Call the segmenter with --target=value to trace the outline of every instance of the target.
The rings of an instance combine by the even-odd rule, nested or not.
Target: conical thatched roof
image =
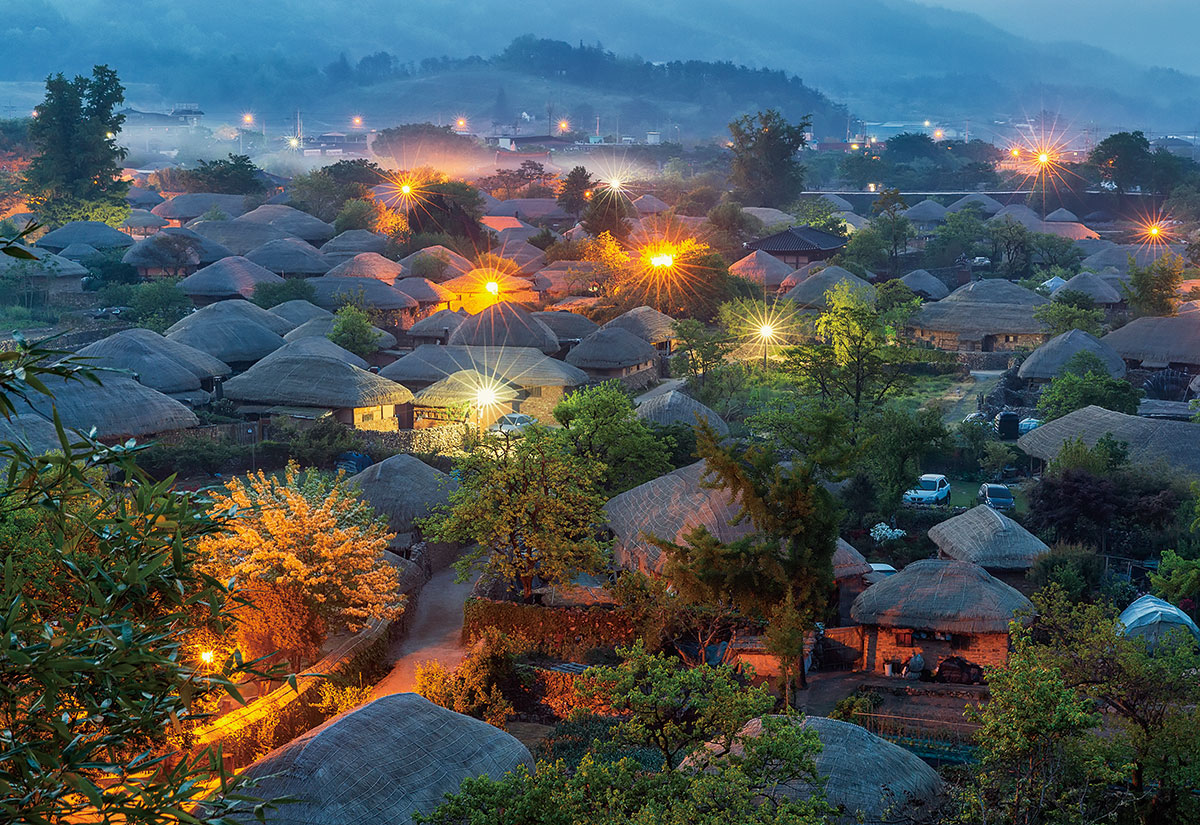
[[[991,570],[1028,570],[1038,557],[1049,552],[1048,546],[1012,519],[985,505],[979,505],[966,512],[938,524],[928,531],[929,538],[937,545],[943,557],[959,561],[970,562]]]
[[[89,261],[98,257],[102,254],[100,251],[88,244],[78,243],[74,243],[62,250],[59,254],[62,257],[75,262]]]
[[[335,315],[330,315],[314,318],[302,324],[284,335],[285,341],[291,342],[313,337],[328,338],[332,331],[336,320]],[[397,346],[397,339],[390,333],[377,327],[371,326],[372,330],[376,336],[377,349],[391,349]]]
[[[778,288],[785,278],[792,273],[793,268],[776,257],[761,250],[756,250],[729,266],[730,273],[754,282],[763,284],[770,288]]]
[[[1102,360],[1111,376],[1115,378],[1123,378],[1126,372],[1126,366],[1122,358],[1113,348],[1083,330],[1071,330],[1053,338],[1033,351],[1022,363],[1018,371],[1019,377],[1026,380],[1051,380],[1062,373],[1068,361],[1077,353],[1082,351],[1092,352]]]
[[[711,409],[677,389],[649,397],[638,405],[636,410],[637,418],[663,426],[678,424],[695,426],[701,421],[706,421],[719,435],[728,435],[729,428],[725,421]]]
[[[975,204],[987,215],[994,215],[1004,207],[1000,202],[989,196],[979,193],[974,193],[965,196],[955,201],[947,208],[947,212],[958,212],[970,205]]]
[[[146,188],[135,185],[131,185],[126,192],[125,199],[131,206],[149,209],[163,202],[164,198],[157,192]]]
[[[65,278],[75,279],[87,276],[89,272],[87,268],[75,261],[41,248],[17,244],[18,247],[35,256],[34,259],[17,258],[0,253],[0,273],[23,277],[60,279]]]
[[[814,757],[817,775],[826,781],[821,789],[824,799],[838,811],[828,822],[846,825],[867,822],[876,824],[931,821],[938,808],[944,785],[937,772],[911,751],[875,735],[853,723],[816,716],[775,717],[785,723],[789,721],[815,732],[822,746]],[[740,756],[745,753],[744,740],[760,737],[764,727],[763,718],[750,721],[739,730],[730,750],[731,755]],[[802,780],[780,777],[782,794],[789,799],[808,799],[818,790]],[[694,766],[694,760],[684,759],[681,771]],[[713,750],[724,749],[724,745],[706,745]]]
[[[654,345],[674,339],[673,324],[675,319],[648,306],[641,306],[629,310],[604,324],[604,329],[621,328]]]
[[[415,275],[439,282],[443,282],[459,275],[465,274],[476,267],[466,258],[441,245],[435,245],[417,251],[403,258],[398,262],[404,269],[406,276]],[[416,272],[413,267],[418,261],[430,258],[435,259],[445,265],[441,274],[432,273],[428,271]]]
[[[246,212],[244,195],[205,193],[184,193],[157,205],[151,210],[153,214],[171,220],[187,221],[205,214],[215,208],[230,218],[235,218]]]
[[[285,342],[280,335],[252,318],[237,305],[248,303],[239,299],[213,303],[182,319],[167,330],[166,337],[204,351],[229,364],[236,364],[256,361],[282,346]]]
[[[378,512],[388,519],[390,530],[398,534],[412,533],[417,520],[429,515],[432,510],[448,501],[449,493],[457,487],[456,480],[433,468],[411,455],[400,454],[373,465],[349,479],[349,484],[359,489],[362,497]]]
[[[521,307],[507,302],[501,302],[488,307],[467,318],[452,332],[448,344],[467,346],[496,346],[537,348],[547,354],[555,353],[560,348],[557,337],[552,330]]]
[[[282,240],[293,236],[278,228],[266,224],[246,223],[230,220],[198,220],[188,224],[189,229],[227,248],[234,255],[244,255],[272,241]]]
[[[851,617],[860,624],[966,634],[1007,632],[1009,623],[1018,611],[1032,609],[1031,602],[1016,590],[987,573],[982,567],[968,562],[926,559],[911,563],[898,572],[869,587],[857,597],[851,609]]]
[[[1200,316],[1190,313],[1184,315],[1165,317],[1146,317],[1138,318],[1107,334],[1101,340],[1127,361],[1140,363],[1145,368],[1163,368],[1175,363],[1191,365],[1200,363]]]
[[[1121,294],[1114,287],[1101,277],[1091,272],[1083,271],[1068,280],[1060,287],[1054,291],[1052,295],[1062,290],[1068,290],[1081,292],[1091,298],[1096,304],[1106,304],[1110,305],[1119,303],[1123,300]]]
[[[582,369],[606,370],[624,368],[655,361],[659,357],[655,347],[623,328],[618,327],[610,328],[606,326],[592,333],[583,339],[566,354],[566,362]]]
[[[1041,216],[1027,205],[1019,204],[1009,204],[1003,207],[993,216],[993,220],[1007,217],[1011,217],[1024,224],[1026,220],[1041,223]]]
[[[1048,302],[1047,298],[1003,279],[989,279],[970,283],[957,289],[944,299],[923,305],[910,321],[910,326],[915,329],[957,333],[961,339],[978,340],[989,334],[1045,334],[1046,326],[1032,315],[1036,307]]]
[[[846,282],[874,297],[874,289],[871,284],[838,265],[824,267],[825,268],[801,282],[784,294],[784,298],[794,301],[803,307],[826,308],[826,293],[840,283]]]
[[[817,199],[824,200],[830,204],[838,211],[855,211],[851,202],[841,196],[831,193],[813,193],[805,198],[811,197]]]
[[[270,364],[273,360],[283,358],[316,357],[335,358],[363,370],[370,370],[370,365],[366,360],[334,343],[325,336],[311,335],[288,341],[284,346],[276,350],[259,361],[258,366]]]
[[[325,276],[308,280],[315,290],[315,304],[333,311],[360,294],[366,306],[385,311],[417,309],[419,304],[404,293],[385,283],[371,278]]]
[[[847,542],[839,536],[832,562],[834,579],[839,580],[856,578],[871,573],[872,568],[863,555]]]
[[[1079,218],[1073,212],[1061,207],[1046,215],[1045,220],[1048,222],[1079,222]]]
[[[96,221],[72,221],[42,236],[38,241],[38,246],[53,252],[57,252],[75,243],[84,243],[101,250],[122,249],[133,245],[134,241],[127,235],[102,222]]]
[[[206,266],[231,255],[231,251],[219,244],[186,228],[170,227],[138,242],[128,249],[122,259],[124,263],[140,268],[174,270],[185,267]]]
[[[1108,434],[1128,445],[1131,463],[1135,465],[1152,465],[1160,462],[1175,471],[1188,476],[1200,476],[1200,425],[1189,422],[1148,418],[1120,413],[1095,406],[1089,406],[1043,424],[1019,438],[1018,445],[1023,452],[1045,461],[1053,460],[1067,441],[1079,438],[1090,447]]]
[[[310,243],[322,243],[334,237],[334,229],[331,225],[313,216],[292,207],[281,204],[265,204],[236,218],[238,222],[268,224]]]
[[[268,821],[289,825],[357,825],[412,822],[414,813],[428,814],[444,802],[445,795],[458,792],[463,779],[485,775],[498,780],[523,765],[533,771],[534,763],[529,751],[516,738],[486,723],[440,707],[415,693],[387,695],[334,719],[268,754],[242,772],[246,778],[258,780],[253,794],[260,798],[288,798],[298,800],[267,814]],[[254,821],[249,803],[238,815],[248,823]]]
[[[564,311],[543,311],[532,313],[533,317],[539,320],[551,329],[559,339],[560,343],[580,340],[600,328],[597,324],[586,317],[575,313]]]
[[[552,386],[573,387],[585,384],[589,379],[586,373],[564,362],[549,357],[539,350],[531,348],[507,347],[446,346],[431,344],[424,344],[416,348],[413,352],[382,368],[379,374],[408,386],[429,385],[458,371],[468,369],[474,370],[486,376],[527,388]]]
[[[761,221],[764,227],[772,227],[785,224],[790,225],[798,223],[798,219],[794,216],[781,210],[769,207],[743,207],[743,212],[752,216]]]
[[[186,295],[222,298],[237,295],[250,299],[259,284],[268,283],[283,283],[283,278],[243,257],[237,256],[230,256],[202,268],[180,282],[179,287]]]
[[[293,329],[313,319],[332,317],[331,312],[302,299],[295,299],[277,305],[268,309],[271,313],[278,316],[292,326]]]
[[[645,194],[633,200],[632,204],[637,211],[641,214],[655,214],[666,211],[671,208],[668,204],[651,194]]]
[[[256,404],[340,409],[409,403],[413,394],[399,384],[354,366],[339,358],[298,354],[293,356],[274,359],[269,363],[260,363],[225,383],[225,395],[231,399]]]
[[[474,369],[456,371],[414,394],[414,405],[430,407],[448,407],[465,404],[473,407],[478,404],[480,391],[487,390],[494,398],[494,404],[508,404],[517,399],[520,394],[519,388],[512,384],[492,377],[486,376]]]
[[[491,268],[480,267],[473,269],[465,274],[439,282],[443,288],[458,296],[468,296],[489,294],[498,296],[502,300],[509,295],[532,291],[533,287],[528,280]],[[492,283],[496,284],[494,292],[488,285]]]
[[[160,217],[144,209],[132,209],[130,213],[122,223],[121,227],[127,229],[154,229],[166,227],[170,223],[165,219]]]
[[[447,309],[442,309],[415,323],[408,330],[409,335],[414,338],[427,337],[437,338],[448,337],[450,332],[457,328],[467,316],[459,311],[454,311]]]
[[[342,262],[333,267],[326,274],[333,277],[349,277],[372,278],[391,285],[402,276],[403,270],[399,264],[386,258],[375,252],[363,252],[347,258],[343,258]]]
[[[1100,273],[1103,269],[1111,269],[1121,273],[1127,273],[1129,268],[1129,259],[1131,255],[1135,264],[1141,267],[1148,266],[1158,257],[1170,251],[1178,250],[1164,250],[1160,247],[1155,245],[1114,245],[1103,248],[1084,259],[1082,265],[1084,270]]]
[[[787,275],[781,282],[779,286],[780,290],[786,292],[801,283],[809,277],[823,269],[828,265],[826,261],[813,261],[796,269]]]
[[[914,292],[930,300],[941,300],[949,295],[950,291],[945,283],[924,269],[917,269],[899,279]]]
[[[387,239],[373,232],[362,229],[354,229],[342,232],[321,246],[320,250],[331,262],[339,263],[362,253],[372,253],[381,254],[387,249]]]
[[[56,407],[64,427],[83,432],[95,428],[97,437],[107,440],[142,436],[184,429],[199,425],[198,419],[187,407],[166,395],[125,376],[111,373],[100,376],[102,384],[98,386],[88,381],[70,381],[44,376],[43,382],[53,395],[53,399],[32,392],[27,402],[16,401],[17,414],[33,412],[46,416],[52,416],[52,407]]]
[[[56,429],[52,421],[36,413],[29,412],[19,415],[13,415],[7,418],[0,416],[0,441],[23,445],[36,457],[51,452],[62,452],[62,446]],[[70,444],[77,440],[72,432],[68,432],[67,437]],[[0,457],[0,468],[7,466],[7,460]]]
[[[247,258],[265,268],[282,275],[317,276],[325,274],[331,268],[330,264],[318,250],[308,243],[298,238],[287,238],[268,242],[246,254]]]
[[[228,375],[233,371],[227,364],[207,353],[144,328],[132,328],[114,334],[84,347],[77,352],[78,356],[87,358],[90,365],[111,369],[126,370],[134,374],[141,384],[164,393],[182,393],[200,389],[202,380]]]
[[[236,299],[220,303],[228,304],[224,311],[233,314],[240,315],[280,335],[287,333],[293,328],[289,321],[247,300]]]
[[[994,278],[970,282],[954,290],[946,300],[957,302],[965,302],[1024,305],[1034,307],[1050,302],[1048,298],[1002,278]]]
[[[492,251],[493,254],[511,261],[517,265],[518,271],[524,274],[531,274],[544,266],[546,262],[545,253],[540,249],[522,240],[514,239],[506,241],[502,240]]]
[[[928,198],[908,208],[903,212],[904,216],[914,223],[925,224],[943,222],[947,213],[947,209],[935,200]]]
[[[415,300],[422,305],[434,305],[448,303],[453,297],[453,293],[442,285],[424,278],[412,277],[407,277],[396,280],[394,287]]]

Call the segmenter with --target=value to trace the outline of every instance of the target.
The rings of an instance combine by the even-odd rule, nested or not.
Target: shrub
[[[421,663],[417,669],[415,691],[435,704],[480,719],[503,729],[508,718],[514,711],[512,697],[524,695],[525,691],[516,668],[516,657],[526,648],[519,640],[511,638],[493,628],[486,629],[477,645],[465,658],[462,664],[453,671],[448,671],[441,663],[434,660]]]
[[[464,606],[463,640],[470,644],[495,629],[512,638],[522,640],[530,651],[559,659],[578,660],[589,650],[631,643],[638,635],[636,624],[628,611],[620,609],[590,608],[551,608],[485,599],[471,598]]]
[[[874,713],[882,704],[883,700],[881,695],[875,691],[861,688],[854,693],[838,702],[828,716],[829,718],[859,724],[858,714],[867,714]]]
[[[282,283],[261,283],[255,288],[252,299],[254,303],[261,307],[268,309],[291,300],[305,300],[313,303],[315,296],[315,290],[308,280],[301,278],[285,279]]]

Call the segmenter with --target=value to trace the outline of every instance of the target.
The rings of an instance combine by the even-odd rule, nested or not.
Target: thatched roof
[[[157,192],[146,188],[135,185],[131,185],[126,192],[125,199],[131,206],[147,209],[164,202],[164,198]]]
[[[73,221],[47,233],[38,240],[38,246],[53,252],[57,252],[75,243],[84,243],[101,250],[120,249],[131,246],[134,242],[132,238],[105,223],[97,221]]]
[[[295,299],[277,305],[268,309],[272,314],[276,315],[291,325],[293,329],[315,318],[321,318],[332,317],[332,313],[303,299]]]
[[[285,342],[280,335],[250,316],[238,305],[249,303],[239,299],[213,303],[185,317],[167,330],[166,337],[204,351],[229,364],[235,364],[256,361],[282,346]]]
[[[23,445],[35,456],[62,451],[62,446],[56,429],[52,421],[41,415],[31,412],[19,415],[13,415],[7,418],[0,416],[0,441]],[[69,444],[77,440],[72,433],[68,431],[67,435]],[[7,465],[7,460],[0,457],[0,467]]]
[[[376,511],[388,519],[390,530],[398,534],[411,533],[416,525],[416,521],[430,514],[432,510],[448,501],[449,493],[457,487],[457,482],[451,477],[431,467],[412,455],[400,454],[373,465],[349,479],[348,483],[360,490],[362,498],[369,502]]]
[[[457,276],[468,272],[475,268],[474,264],[466,258],[442,245],[434,245],[417,251],[403,258],[398,262],[404,269],[406,275],[413,275],[415,262],[427,258],[433,258],[445,264],[444,271],[439,275],[435,276],[427,272],[420,273],[421,277],[427,277],[431,280],[443,282]]]
[[[443,802],[446,794],[457,793],[464,778],[487,775],[496,780],[523,765],[533,771],[533,760],[527,748],[511,735],[481,721],[444,709],[413,693],[386,695],[339,717],[295,739],[249,766],[242,774],[249,779],[258,779],[253,795],[262,798],[288,798],[299,800],[267,813],[267,820],[278,825],[364,825],[368,823],[410,823],[415,813],[429,814]],[[255,821],[249,805],[238,815],[247,822]]]
[[[655,214],[666,211],[671,208],[669,205],[657,197],[651,194],[646,194],[633,199],[632,204],[637,211],[641,214]]]
[[[816,716],[778,717],[814,731],[822,746],[814,757],[817,774],[826,781],[821,789],[823,798],[838,811],[829,821],[838,825],[852,825],[856,823],[920,822],[931,821],[939,805],[944,785],[938,773],[913,752],[873,734],[853,723]],[[764,723],[762,717],[750,721],[739,730],[730,751],[736,757],[745,753],[744,740],[756,738],[762,734]],[[784,781],[778,790],[789,799],[808,799],[818,790],[802,780]],[[695,762],[685,759],[681,769],[686,770]],[[713,744],[709,748],[725,747]]]
[[[18,247],[35,256],[34,259],[17,258],[0,253],[0,273],[24,277],[62,279],[60,278],[78,279],[90,274],[87,268],[75,261],[41,248],[17,244]]]
[[[1107,334],[1101,340],[1127,361],[1140,362],[1144,368],[1162,368],[1174,363],[1189,365],[1200,364],[1200,316],[1191,313],[1177,316],[1138,318]]]
[[[1119,304],[1123,299],[1117,289],[1104,279],[1091,272],[1083,271],[1072,277],[1052,293],[1052,295],[1062,290],[1070,290],[1080,292],[1091,298],[1096,304]]]
[[[903,215],[915,224],[926,224],[943,222],[947,213],[947,209],[935,200],[928,198],[904,210]]]
[[[1048,222],[1079,222],[1079,218],[1072,212],[1062,206],[1046,215],[1045,220]]]
[[[229,256],[200,269],[182,280],[178,286],[186,295],[222,298],[237,295],[250,299],[259,284],[268,283],[282,283],[284,279],[241,256]]]
[[[448,336],[467,316],[461,312],[444,309],[438,311],[415,323],[408,329],[408,334],[413,338],[427,337],[440,338]]]
[[[503,300],[506,296],[532,291],[533,287],[530,281],[492,268],[479,267],[473,269],[465,274],[442,281],[440,285],[445,289],[458,296],[496,295]],[[495,292],[488,288],[489,283],[496,283]]]
[[[974,193],[965,196],[955,201],[947,208],[946,212],[958,212],[970,205],[975,204],[987,215],[994,215],[1004,207],[1000,202],[989,196],[979,193]]]
[[[488,307],[467,318],[452,332],[448,343],[453,345],[482,346],[529,347],[539,349],[548,354],[556,353],[560,347],[557,336],[550,328],[519,306],[506,302],[501,302]]]
[[[38,413],[44,416],[52,416],[52,407],[57,409],[64,427],[85,432],[95,427],[97,437],[105,440],[143,436],[189,428],[199,425],[198,419],[186,406],[162,393],[129,377],[111,373],[100,376],[102,384],[98,386],[88,381],[71,381],[44,376],[43,382],[53,395],[53,399],[34,393],[30,394],[28,402],[16,401],[17,414]]]
[[[545,253],[540,249],[522,240],[514,239],[508,241],[502,240],[491,250],[493,254],[511,261],[517,265],[519,273],[531,274],[544,266],[546,262]]]
[[[360,294],[368,307],[384,311],[418,309],[418,303],[404,293],[385,283],[371,278],[325,276],[308,280],[315,290],[315,304],[330,310],[336,310],[350,299]]]
[[[833,206],[837,211],[854,211],[852,203],[846,199],[838,195],[831,193],[812,193],[802,196],[802,199],[810,199],[823,200]]]
[[[1026,570],[1033,566],[1036,559],[1049,551],[1049,547],[1015,521],[986,505],[978,505],[967,512],[937,524],[928,531],[929,537],[938,547],[944,557],[960,561],[970,562],[991,570]]]
[[[769,207],[743,207],[743,212],[752,216],[761,221],[764,227],[771,227],[783,224],[795,224],[799,222],[795,216],[777,209]]]
[[[68,246],[59,253],[60,257],[77,262],[92,260],[102,255],[100,251],[88,244],[76,243]]]
[[[308,243],[298,238],[290,237],[268,242],[246,254],[247,258],[265,268],[282,275],[319,276],[329,271],[331,265],[318,250]]]
[[[230,313],[240,315],[280,335],[285,334],[293,328],[291,322],[247,300],[233,299],[233,300],[220,302],[229,305],[223,311]]]
[[[289,342],[298,341],[305,338],[318,337],[327,338],[332,332],[336,319],[333,314],[313,318],[285,334],[284,339]],[[391,349],[397,346],[397,340],[394,335],[378,327],[372,326],[371,330],[375,333],[377,349]]]
[[[810,276],[785,293],[783,297],[793,301],[804,307],[826,308],[825,294],[838,284],[845,282],[864,291],[873,297],[874,289],[871,284],[838,265],[829,266]]]
[[[580,340],[600,328],[597,324],[587,317],[567,311],[542,311],[532,313],[533,317],[539,320],[551,329],[557,337],[560,343]]]
[[[636,409],[637,418],[663,426],[678,424],[695,426],[701,421],[706,421],[719,435],[728,435],[729,428],[725,421],[711,409],[678,390],[671,390],[664,393],[659,393],[648,398],[638,405]]]
[[[779,290],[786,292],[801,283],[809,277],[814,274],[825,268],[829,265],[826,261],[813,261],[803,265],[793,271],[782,280],[779,286]]]
[[[1011,217],[1019,222],[1024,223],[1027,219],[1041,223],[1041,219],[1040,215],[1028,206],[1024,204],[1015,203],[1003,206],[993,217],[992,221],[1006,217]]]
[[[165,219],[160,217],[145,209],[132,209],[129,214],[122,223],[121,227],[127,229],[156,229],[168,226],[169,222]]]
[[[272,241],[282,240],[293,236],[278,228],[266,224],[246,223],[230,220],[201,220],[188,223],[189,229],[229,249],[231,254],[244,255]]]
[[[399,264],[386,258],[375,252],[363,252],[344,259],[340,263],[328,270],[327,275],[334,277],[349,277],[372,278],[391,285],[402,276],[403,270]]]
[[[570,217],[552,196],[544,198],[517,198],[498,201],[490,206],[486,211],[488,215],[493,215],[519,217],[529,219],[562,220]]]
[[[1050,461],[1058,455],[1064,443],[1078,438],[1091,447],[1107,434],[1128,445],[1130,460],[1134,465],[1162,463],[1177,472],[1192,476],[1200,476],[1200,424],[1164,419],[1154,419],[1120,413],[1095,406],[1089,406],[1043,424],[1019,438],[1018,445],[1023,452],[1045,461]]]
[[[1022,363],[1018,371],[1019,377],[1026,380],[1051,380],[1062,373],[1068,361],[1079,351],[1090,351],[1102,360],[1111,376],[1115,378],[1123,378],[1126,372],[1126,366],[1120,355],[1110,346],[1083,330],[1071,330],[1055,337],[1035,349]]]
[[[629,310],[603,325],[604,329],[620,328],[630,332],[648,343],[656,345],[674,339],[673,324],[675,319],[648,306],[641,306]]]
[[[140,383],[164,393],[176,393],[200,390],[202,380],[229,375],[232,371],[228,365],[208,353],[143,328],[133,328],[119,332],[81,348],[76,355],[87,358],[89,364],[110,369],[126,370],[134,374]]]
[[[1033,309],[1050,301],[1045,297],[1003,279],[987,279],[969,283],[957,289],[944,299],[923,305],[910,321],[910,326],[917,329],[957,333],[961,339],[978,339],[990,334],[1033,334],[1046,333],[1045,325],[1033,317]]]
[[[281,204],[265,204],[240,216],[235,220],[245,223],[268,224],[284,231],[291,235],[311,243],[322,243],[332,238],[334,234],[333,226],[311,215],[289,206]]]
[[[756,283],[760,283],[770,288],[778,288],[785,278],[792,272],[793,268],[776,257],[761,250],[757,250],[750,253],[730,266],[728,272]]]
[[[446,346],[431,344],[424,344],[416,348],[413,352],[382,368],[379,374],[408,386],[428,385],[460,370],[472,369],[482,374],[526,388],[550,386],[573,387],[585,384],[589,379],[586,373],[566,363],[549,357],[538,349],[517,347]]]
[[[1164,249],[1161,245],[1145,245],[1114,245],[1105,247],[1085,258],[1082,263],[1083,269],[1099,273],[1106,269],[1111,269],[1121,273],[1128,273],[1130,255],[1132,256],[1135,264],[1140,267],[1148,266],[1157,258],[1169,252],[1182,252],[1176,248]]]
[[[608,370],[629,367],[654,361],[659,357],[655,347],[624,328],[605,326],[584,338],[568,352],[565,359],[567,363],[582,369]]]
[[[225,383],[225,395],[231,399],[256,404],[342,409],[409,403],[413,394],[401,385],[334,357],[298,354],[293,356],[277,358],[268,363],[260,363]]]
[[[1016,304],[1035,307],[1049,302],[1049,299],[1010,281],[1000,278],[994,278],[970,282],[954,290],[946,300],[968,302],[1004,304]]]
[[[327,337],[316,335],[311,335],[292,340],[259,361],[258,366],[266,365],[279,358],[317,357],[335,358],[363,370],[370,370],[370,365],[366,360],[336,344]]]
[[[945,283],[924,269],[917,269],[899,279],[914,292],[930,300],[941,300],[949,295],[950,291]]]
[[[186,193],[174,197],[153,207],[152,213],[166,219],[173,220],[187,221],[205,214],[215,208],[230,218],[236,218],[246,211],[244,195],[205,193]]]
[[[442,285],[424,278],[414,277],[404,277],[394,282],[394,287],[415,300],[422,305],[433,305],[447,303],[453,298],[453,293]]]
[[[834,579],[838,580],[856,578],[871,573],[872,568],[863,555],[847,542],[839,536],[832,562]]]
[[[173,269],[194,265],[206,266],[231,255],[231,250],[189,229],[177,227],[169,227],[137,243],[127,251],[122,259],[124,263],[140,268],[152,268]]]
[[[1018,611],[1031,609],[1031,602],[1016,590],[987,573],[982,567],[968,562],[926,559],[911,563],[898,572],[869,587],[857,597],[851,608],[851,617],[860,624],[966,634],[1007,632],[1009,623]]]
[[[442,408],[466,404],[475,407],[478,403],[480,390],[486,389],[493,395],[496,404],[507,404],[517,399],[520,393],[519,388],[514,385],[483,374],[473,369],[456,371],[414,394],[414,406],[420,406]]]
[[[321,246],[320,250],[331,262],[338,263],[362,253],[372,253],[381,254],[387,249],[387,240],[382,236],[368,230],[360,229],[353,229],[342,232]]]

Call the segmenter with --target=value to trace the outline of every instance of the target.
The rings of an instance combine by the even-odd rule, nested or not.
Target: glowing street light
[[[612,178],[608,183],[608,187],[614,192],[622,192],[624,184],[620,178]]]
[[[1013,147],[1010,152],[1011,156],[1015,158],[1019,158],[1021,152],[1019,147]]]
[[[497,403],[497,395],[494,389],[490,387],[482,387],[477,391],[476,398],[477,405],[482,408],[492,406]]]
[[[459,117],[456,121],[456,127],[460,130],[466,129],[467,125],[467,120],[463,117]]]
[[[244,113],[242,116],[242,121],[244,125],[248,126],[252,126],[254,122],[254,117],[252,113]]]
[[[1161,233],[1161,228],[1156,224],[1150,226],[1146,233],[1153,237],[1158,237]]]
[[[402,195],[409,196],[412,192],[412,185],[408,183],[403,183],[400,187],[400,191]]]
[[[775,330],[772,324],[768,322],[764,322],[758,328],[757,333],[763,344],[763,363],[764,371],[768,366],[768,346],[775,336]]]
[[[288,140],[288,144],[291,148],[295,149],[299,147],[300,142],[297,137],[290,137]]]
[[[1037,157],[1037,162],[1041,165],[1045,165],[1051,162],[1051,155],[1047,152],[1044,151],[1039,153]]]
[[[361,127],[363,124],[363,118],[360,116],[354,116],[352,119],[352,125],[356,127]]]
[[[485,283],[485,290],[493,296],[498,296],[500,290],[500,286],[498,282],[494,280],[491,280]]]
[[[214,661],[214,652],[211,650],[203,650],[200,655],[201,662],[206,665],[212,665]]]
[[[936,140],[940,140],[944,137],[944,133],[942,129],[938,129],[934,131],[933,135]]]
[[[650,256],[650,262],[651,266],[657,269],[669,268],[674,266],[675,260],[674,255],[666,252]]]

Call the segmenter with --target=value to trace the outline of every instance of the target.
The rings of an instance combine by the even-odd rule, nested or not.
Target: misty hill
[[[970,116],[979,125],[995,116],[1035,114],[1044,108],[1060,110],[1068,120],[1179,129],[1193,129],[1192,116],[1176,114],[1196,107],[1198,79],[1169,70],[1134,64],[1102,50],[1071,42],[1071,30],[1062,31],[1064,43],[1040,45],[1003,31],[972,14],[927,7],[911,0],[864,0],[855,4],[714,0],[611,0],[602,4],[566,4],[542,0],[505,4],[484,0],[357,0],[351,4],[318,0],[210,0],[201,4],[163,4],[154,0],[30,0],[4,13],[5,47],[0,56],[0,78],[34,79],[56,70],[81,71],[94,62],[111,62],[129,81],[159,84],[164,99],[223,101],[231,108],[288,109],[320,102],[322,69],[345,52],[351,63],[382,50],[417,68],[425,58],[498,55],[511,40],[524,34],[590,44],[600,42],[611,52],[654,62],[697,60],[763,66],[795,75],[865,119],[932,118],[944,122]],[[635,101],[643,90],[629,88],[621,96]]]

